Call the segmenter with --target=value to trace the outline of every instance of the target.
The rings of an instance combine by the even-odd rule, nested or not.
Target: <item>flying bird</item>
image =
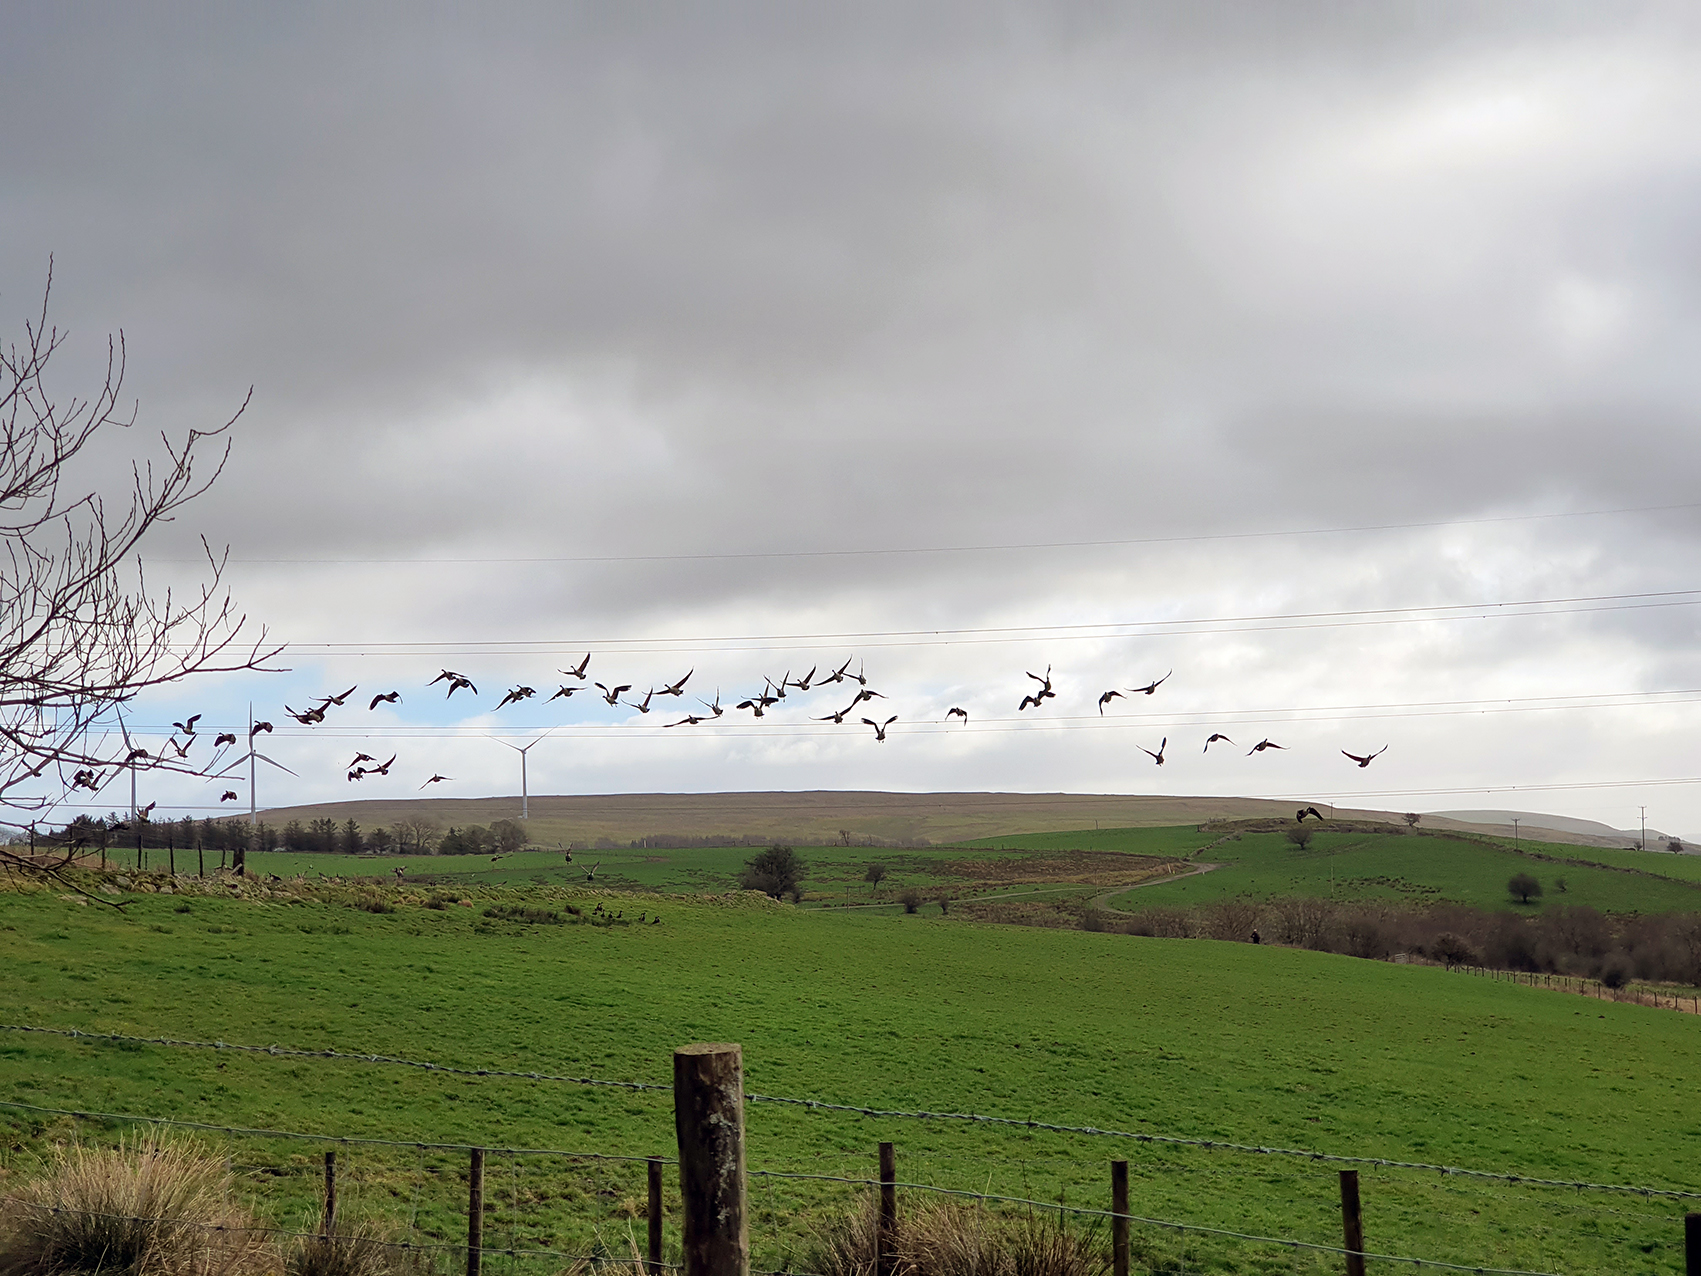
[[[623,684],[610,688],[598,682],[593,684],[603,693],[603,697],[610,706],[617,705],[619,695],[631,689],[631,684]]]
[[[188,755],[188,743],[180,743],[173,737],[168,740],[168,745],[174,749],[179,759],[185,759]]]
[[[806,692],[810,690],[812,681],[817,671],[817,667],[812,667],[810,671],[799,680],[793,682],[792,684],[796,689]]]
[[[583,681],[591,659],[591,655],[588,651],[578,666],[572,668],[560,670],[559,672],[577,679]]]
[[[517,703],[534,695],[536,690],[528,686],[517,686],[508,693],[498,705],[498,709],[505,706],[509,703]]]
[[[383,693],[373,696],[369,704],[369,711],[374,710],[379,702],[394,704],[400,700],[400,692],[394,690],[387,693]]]
[[[758,718],[764,716],[764,709],[767,704],[772,703],[772,699],[765,696],[758,696],[737,703],[734,707],[738,709],[748,709],[752,711],[754,716]]]
[[[262,732],[267,733],[271,733],[274,729],[272,723],[268,721],[260,721],[252,724],[249,734],[251,742],[255,735]]]
[[[1098,709],[1101,716],[1103,715],[1105,707],[1113,698],[1121,698],[1123,694],[1121,691],[1112,689],[1105,692],[1098,698]]]
[[[859,673],[855,675],[849,675],[853,680],[857,681],[859,685],[866,686],[865,666],[865,662],[859,661]]]
[[[1052,688],[1051,672],[1052,666],[1048,665],[1044,676],[1037,675],[1027,670],[1027,676],[1036,681],[1041,683],[1041,691],[1037,694],[1042,698],[1054,696],[1054,692]]]
[[[125,760],[126,763],[151,756],[147,749],[141,747],[137,747],[130,750]]]
[[[1041,706],[1042,702],[1042,696],[1037,693],[1032,695],[1025,695],[1022,699],[1018,706],[1018,712],[1023,711],[1030,707],[1037,708]]]
[[[348,781],[352,782],[361,780],[367,772],[364,768],[356,767],[347,772],[347,777]]]
[[[699,699],[699,703],[703,704],[715,717],[721,716],[724,712],[719,700],[719,689],[717,688],[714,703],[704,702]]]
[[[1388,746],[1384,744],[1384,748],[1366,756],[1354,755],[1344,750],[1340,751],[1362,769],[1368,767],[1374,759],[1387,750]]]
[[[450,682],[446,695],[446,699],[452,696],[458,689],[469,689],[477,696],[478,690],[469,678],[457,677]]]
[[[694,672],[694,667],[689,672],[675,683],[667,684],[660,690],[659,694],[671,696],[682,696],[684,686]]]
[[[944,719],[947,721],[954,716],[958,716],[962,718],[964,724],[968,724],[969,718],[967,711],[959,707],[953,707],[948,709]]]
[[[1285,747],[1275,743],[1266,738],[1262,740],[1251,749],[1247,756],[1261,752],[1267,749],[1285,749]]]
[[[157,801],[154,801],[139,809],[139,816],[144,820],[149,819],[153,810],[157,807]]]
[[[435,783],[451,780],[453,778],[434,773],[426,782],[419,787],[422,789]]]
[[[836,724],[843,724],[844,718],[849,709],[847,706],[847,709],[837,711],[824,717],[812,718],[810,720],[826,722],[830,721]]]
[[[1164,737],[1160,745],[1160,750],[1155,753],[1141,746],[1141,751],[1147,753],[1154,761],[1158,766],[1162,766],[1165,761],[1164,753],[1167,749],[1167,737]]]
[[[691,715],[687,715],[686,717],[677,722],[665,724],[666,727],[675,727],[681,725],[697,725],[707,720],[703,718]]]
[[[225,790],[220,799],[221,802],[239,800],[239,796],[237,792],[232,790]]]
[[[375,762],[376,758],[363,752],[358,752],[348,765],[352,768],[363,762]]]
[[[358,687],[352,686],[342,693],[325,697],[321,700],[322,705],[336,705],[340,707],[344,704],[346,700]]]
[[[550,697],[550,701],[559,698],[569,698],[577,691],[584,688],[561,684],[557,692]]]
[[[294,711],[291,707],[285,704],[286,713],[303,725],[314,725],[325,720],[325,709],[321,707],[315,707],[303,712]]]
[[[1203,750],[1207,752],[1212,743],[1220,741],[1228,743],[1232,745],[1233,741],[1228,737],[1221,733],[1212,733],[1207,739]]]
[[[189,736],[195,735],[195,724],[203,714],[198,713],[191,716],[184,722],[172,722],[173,727]]]
[[[1299,809],[1296,813],[1296,823],[1302,823],[1307,816],[1320,820],[1325,819],[1314,805]]]
[[[598,868],[600,868],[600,861],[599,861],[588,870],[586,878],[587,881],[594,881],[595,874]]]
[[[898,720],[897,715],[892,715],[883,723],[878,723],[873,720],[865,718],[861,719],[863,723],[874,728],[876,733],[876,742],[884,742],[886,738],[886,728]]]
[[[237,741],[237,736],[233,733],[219,733],[215,739],[215,749],[221,747],[226,744],[234,745]]]
[[[393,754],[389,760],[380,765],[376,765],[367,771],[368,774],[384,775],[388,776],[390,768],[397,759],[397,755]]]
[[[444,669],[439,675],[425,685],[429,686],[441,681],[456,682],[464,679],[464,675],[457,672]]]
[[[846,671],[852,658],[847,658],[846,663],[820,679],[820,685],[842,682],[846,676]]]
[[[868,689],[864,686],[858,693],[851,703],[852,707],[860,703],[872,700],[874,698],[885,698],[883,693],[876,692]]]
[[[1173,668],[1168,674],[1142,687],[1129,689],[1131,694],[1154,694],[1157,688],[1173,674]]]
[[[650,703],[656,693],[655,688],[650,688],[641,702],[625,702],[628,706],[636,709],[642,714],[648,714],[650,711]]]
[[[764,680],[765,684],[764,694],[770,691],[774,693],[770,700],[770,703],[786,697],[786,688],[790,683],[790,673],[788,669],[777,684],[765,676]]]
[[[90,769],[79,770],[74,774],[72,787],[85,787],[91,790],[97,790],[99,786],[98,781],[98,773]]]

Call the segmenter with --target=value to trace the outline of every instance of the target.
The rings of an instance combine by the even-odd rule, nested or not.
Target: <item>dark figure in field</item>
[[[1251,942],[1255,945],[1261,944],[1261,938],[1258,930],[1254,929],[1251,933]]]

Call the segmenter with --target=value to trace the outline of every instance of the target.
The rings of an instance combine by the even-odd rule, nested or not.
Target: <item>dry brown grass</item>
[[[995,1214],[978,1206],[955,1202],[927,1203],[900,1217],[894,1257],[897,1276],[1102,1276],[1109,1268],[1108,1248],[1095,1233],[1068,1230],[1050,1213]],[[877,1220],[871,1205],[829,1227],[804,1266],[826,1276],[874,1276],[876,1259]]]
[[[111,1148],[75,1148],[62,1152],[42,1176],[24,1185],[10,1199],[0,1237],[0,1276],[68,1276],[72,1273],[123,1273],[127,1276],[256,1276],[277,1271],[278,1258],[245,1212],[229,1204],[230,1177],[224,1163],[187,1145],[138,1140]]]
[[[346,1225],[340,1221],[332,1233],[298,1238],[290,1249],[285,1265],[286,1276],[398,1276],[417,1265],[410,1262],[408,1252],[392,1243],[392,1238],[378,1225],[363,1220]]]

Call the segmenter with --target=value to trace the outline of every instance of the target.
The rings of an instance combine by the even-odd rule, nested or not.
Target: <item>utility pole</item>
[[[1519,842],[1519,829],[1520,819],[1515,817],[1512,821],[1514,828],[1514,849],[1517,849]]]
[[[1640,835],[1639,848],[1644,851],[1646,850],[1646,805],[1640,807],[1641,815],[1641,830]]]

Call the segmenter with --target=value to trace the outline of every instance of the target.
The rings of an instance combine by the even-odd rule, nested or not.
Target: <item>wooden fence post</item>
[[[692,1044],[674,1051],[674,1093],[683,1216],[682,1249],[686,1276],[749,1276],[749,1252],[743,1131],[742,1055],[738,1044]]]
[[[1365,1276],[1365,1266],[1362,1215],[1359,1191],[1358,1172],[1353,1170],[1344,1170],[1339,1173],[1344,1240],[1344,1247],[1348,1252],[1346,1259],[1346,1276]]]
[[[647,1162],[648,1172],[648,1239],[647,1260],[651,1276],[658,1276],[661,1269],[663,1242],[663,1161],[659,1158],[649,1158]]]
[[[880,1195],[879,1200],[876,1257],[876,1276],[890,1276],[895,1267],[897,1231],[895,1182],[896,1178],[894,1143],[882,1142],[879,1146]]]
[[[1685,1215],[1686,1276],[1701,1276],[1701,1213],[1691,1212]]]
[[[337,1204],[336,1185],[336,1154],[334,1150],[327,1150],[324,1155],[324,1205],[322,1218],[321,1235],[327,1236],[334,1235],[335,1229]]]
[[[1112,1181],[1113,1246],[1113,1276],[1129,1276],[1129,1243],[1130,1235],[1128,1187],[1128,1163],[1124,1160],[1111,1161]]]
[[[484,1149],[475,1147],[470,1150],[467,1259],[466,1276],[479,1276],[482,1254],[483,1192]]]

